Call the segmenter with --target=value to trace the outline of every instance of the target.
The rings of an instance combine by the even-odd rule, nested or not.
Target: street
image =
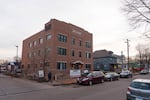
[[[39,83],[32,81],[15,78],[12,79],[11,77],[7,76],[1,76],[0,79],[0,100],[126,100],[126,91],[128,86],[133,79],[138,78],[149,78],[150,80],[150,74],[146,75],[136,75],[132,78],[126,79],[128,78],[121,78],[119,81],[107,82],[100,84],[96,84],[92,86],[80,86],[76,85],[62,86],[51,86],[50,83]]]

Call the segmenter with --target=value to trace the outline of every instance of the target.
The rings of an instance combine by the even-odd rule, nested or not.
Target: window
[[[67,55],[67,49],[58,47],[57,50],[58,50],[58,54],[61,55]]]
[[[85,64],[85,68],[89,70],[91,70],[91,64]]]
[[[132,87],[137,89],[150,90],[150,83],[140,82],[133,82],[129,85]]]
[[[82,57],[82,53],[83,52],[79,51],[79,57]]]
[[[73,50],[71,50],[71,56],[75,56],[75,51]]]
[[[39,40],[39,44],[42,44],[43,43],[43,39],[41,37]]]
[[[38,56],[41,56],[42,53],[41,50],[38,50]]]
[[[58,40],[61,42],[67,42],[67,36],[61,35],[63,34],[58,34]]]
[[[57,69],[60,70],[66,70],[66,63],[64,62],[58,62],[57,65]]]
[[[32,47],[32,43],[29,43],[29,47],[31,48]]]
[[[45,27],[45,31],[52,29],[51,28],[51,24],[46,24]]]
[[[72,38],[71,40],[71,44],[74,45],[75,45],[75,38]]]
[[[52,36],[50,35],[52,34],[48,34],[47,36],[46,34],[46,40],[50,40]]]
[[[30,53],[28,53],[28,58],[31,58],[32,54]]]
[[[74,69],[79,70],[77,69],[81,69],[80,68],[78,64],[75,64],[74,67]]]
[[[50,48],[46,48],[46,54],[48,54],[49,53],[51,49]]]
[[[91,58],[91,53],[87,52],[86,53],[86,58]]]
[[[30,64],[26,65],[29,67],[27,68],[30,68]]]
[[[91,43],[90,42],[86,42],[85,46],[86,44],[86,48],[91,48]]]
[[[35,47],[37,44],[37,42],[35,41],[33,43]]]

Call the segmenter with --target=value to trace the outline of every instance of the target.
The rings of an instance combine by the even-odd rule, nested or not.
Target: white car
[[[127,90],[126,97],[127,95],[127,100],[150,100],[150,79],[136,79],[132,81]]]
[[[132,78],[132,72],[128,70],[124,71],[123,70],[120,74],[120,77],[123,78],[130,78],[128,77]]]

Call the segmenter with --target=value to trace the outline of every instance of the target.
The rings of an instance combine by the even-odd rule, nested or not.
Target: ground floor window
[[[85,68],[89,70],[91,70],[91,64],[85,64]]]
[[[60,70],[66,70],[66,65],[68,65],[64,62],[57,62],[57,69]]]

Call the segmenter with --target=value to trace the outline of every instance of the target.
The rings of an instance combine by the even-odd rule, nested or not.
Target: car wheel
[[[117,77],[117,80],[119,80],[119,77]]]
[[[89,85],[92,86],[93,85],[92,81],[89,81]]]
[[[131,100],[128,98],[126,98],[126,100]]]
[[[110,82],[111,81],[114,79],[110,78]]]

